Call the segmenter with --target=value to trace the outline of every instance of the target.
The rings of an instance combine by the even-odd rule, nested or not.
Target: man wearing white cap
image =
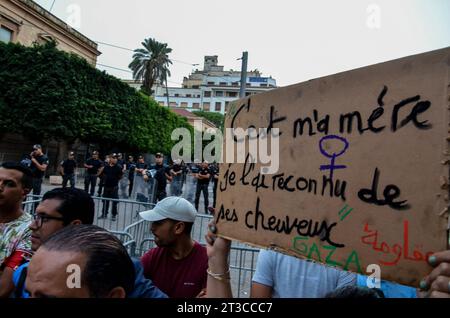
[[[195,220],[197,212],[192,204],[184,198],[171,196],[159,201],[155,207],[151,210],[141,212],[140,216],[145,220],[152,222],[151,229],[157,247],[151,249],[142,257],[141,261],[144,268],[144,276],[152,280],[156,286],[170,297],[175,298],[189,298],[198,296],[206,286],[208,259],[205,248],[191,239],[191,230]]]

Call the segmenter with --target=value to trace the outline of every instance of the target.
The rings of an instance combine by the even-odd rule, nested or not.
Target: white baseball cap
[[[142,219],[146,220],[151,222],[158,221],[165,219],[170,219],[178,221],[194,223],[197,213],[196,209],[190,202],[185,199],[181,197],[174,196],[170,196],[158,202],[155,207],[151,210],[144,211],[139,213]]]

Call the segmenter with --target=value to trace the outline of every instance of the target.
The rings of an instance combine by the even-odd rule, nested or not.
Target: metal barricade
[[[133,237],[129,234],[123,231],[111,231],[113,230],[109,231],[109,232],[116,236],[122,243],[125,248],[126,248],[128,252],[131,257],[135,257],[136,255],[136,242]]]
[[[145,211],[153,208],[154,204],[147,202],[139,202],[131,200],[116,199],[97,197],[93,197],[96,213],[95,212],[94,224],[109,230],[116,231],[124,231],[130,225],[140,221],[139,212]],[[116,205],[117,213],[115,220],[113,220],[112,213],[113,205]],[[109,203],[108,211],[104,211],[106,203]],[[105,218],[101,218],[103,213],[107,213]]]

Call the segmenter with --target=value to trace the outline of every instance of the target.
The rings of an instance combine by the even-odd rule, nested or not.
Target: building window
[[[249,92],[246,92],[245,95],[246,96],[248,96],[253,95]]]
[[[195,109],[199,109],[200,108],[200,104],[198,103],[193,103],[193,108]]]
[[[222,103],[220,102],[216,102],[215,107],[215,111],[219,111],[220,112],[222,108]]]
[[[216,91],[215,94],[216,97],[223,97],[223,91]]]
[[[227,92],[227,97],[237,97],[237,92]]]
[[[204,97],[211,97],[211,91],[205,91],[204,93]]]
[[[179,94],[174,94],[174,97],[179,97]]]
[[[205,111],[209,111],[210,109],[210,104],[208,101],[207,103],[203,103],[203,110]]]
[[[180,106],[185,108],[188,107],[188,103],[186,102],[181,102]]]
[[[207,82],[208,85],[215,85],[215,82]]]
[[[170,102],[170,106],[172,107],[176,107],[179,105],[175,102]]]
[[[232,86],[239,86],[239,82],[234,82],[233,81]]]
[[[227,82],[220,82],[220,85],[223,86],[227,86]]]
[[[159,105],[164,106],[165,106],[165,102],[163,101],[159,101]]]
[[[199,89],[199,85],[193,85],[192,88],[195,89]]]
[[[0,41],[3,42],[8,43],[12,41],[13,31],[3,26],[1,26],[0,29]]]
[[[193,96],[190,94],[186,94],[186,98],[187,97],[189,98]]]

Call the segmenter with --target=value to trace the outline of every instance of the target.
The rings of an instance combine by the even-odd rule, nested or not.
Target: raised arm
[[[207,288],[206,297],[211,298],[231,298],[233,297],[231,288],[228,258],[230,251],[231,241],[227,240],[216,235],[217,231],[215,225],[212,221],[208,226],[208,234],[205,236],[207,244],[208,264],[208,269]]]

